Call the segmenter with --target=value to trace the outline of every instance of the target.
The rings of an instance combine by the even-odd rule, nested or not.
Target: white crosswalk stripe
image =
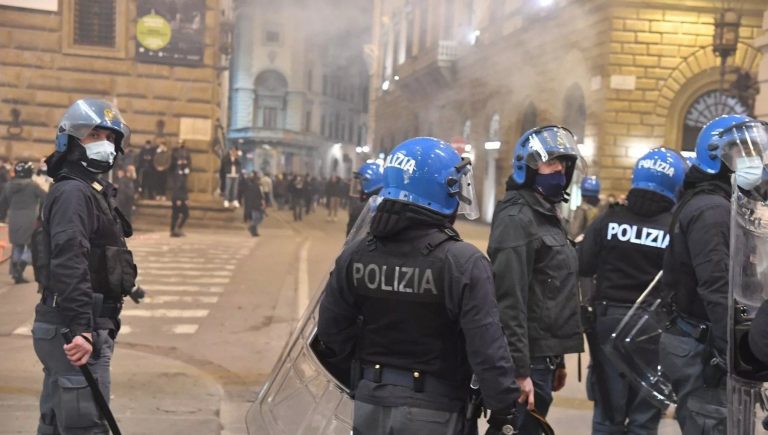
[[[171,239],[161,234],[142,234],[128,242],[139,271],[137,282],[148,294],[138,306],[126,298],[124,308],[121,314],[122,322],[120,335],[155,334],[194,334],[200,329],[200,324],[217,304],[234,274],[238,262],[251,251],[258,240],[239,236],[216,236],[194,235],[181,239]],[[31,335],[32,319],[12,331],[16,335]]]

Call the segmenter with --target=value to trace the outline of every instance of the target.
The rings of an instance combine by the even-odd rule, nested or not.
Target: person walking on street
[[[660,337],[661,365],[669,378],[677,398],[676,417],[683,434],[725,434],[727,417],[726,366],[728,343],[730,234],[732,185],[731,178],[734,173],[739,188],[747,191],[759,185],[764,174],[762,148],[767,146],[768,124],[742,115],[726,115],[714,119],[703,127],[697,138],[695,149],[696,157],[684,180],[682,196],[674,213],[669,246],[663,259],[662,293],[670,301],[673,314],[671,325]]]
[[[337,175],[333,175],[326,183],[325,188],[325,194],[328,210],[327,221],[336,221],[338,218],[339,200],[340,202],[339,193],[341,183],[339,178]]]
[[[263,219],[266,205],[266,196],[263,192],[261,186],[261,178],[256,171],[249,178],[245,179],[241,194],[244,207],[244,219],[249,225],[247,226],[252,237],[259,237],[258,227]]]
[[[184,152],[179,152],[176,159],[172,165],[173,170],[170,181],[171,187],[171,199],[172,207],[170,237],[181,237],[186,236],[182,229],[189,217],[188,194],[188,177],[190,173],[190,161]]]
[[[452,435],[477,433],[477,417],[472,386],[480,388],[486,409],[491,409],[488,434],[513,434],[518,423],[514,404],[520,391],[514,379],[515,371],[499,321],[497,305],[494,299],[490,264],[477,248],[461,239],[452,226],[458,213],[467,213],[469,217],[477,217],[469,159],[463,159],[448,144],[437,139],[423,137],[408,140],[397,146],[386,160],[381,201],[371,222],[370,236],[351,242],[338,257],[321,301],[317,332],[319,357],[330,364],[352,364],[350,383],[354,396],[353,432],[368,435]]]
[[[592,435],[657,434],[662,411],[628,381],[606,354],[604,348],[632,306],[661,270],[674,206],[681,190],[686,168],[683,158],[677,152],[664,148],[658,148],[648,152],[638,160],[634,167],[631,188],[627,197],[628,205],[613,205],[586,229],[582,241],[578,246],[580,276],[596,277],[597,287],[590,304],[595,317],[592,325],[584,325],[587,334],[591,360],[587,384],[588,392],[594,403]],[[625,227],[640,237],[622,237]],[[650,348],[648,352],[657,356],[659,348]],[[655,234],[655,239],[643,238],[643,234]]]
[[[128,222],[132,222],[132,215],[134,204],[135,188],[134,179],[130,177],[126,170],[122,169],[118,169],[115,185],[117,189],[117,194],[116,199],[118,207],[121,211]],[[131,166],[126,169],[130,170]]]
[[[501,317],[511,354],[515,363],[517,380],[521,387],[521,434],[539,434],[540,430],[535,417],[529,411],[534,409],[542,416],[546,416],[553,399],[552,392],[563,388],[567,376],[563,358],[565,354],[583,352],[577,286],[577,253],[569,242],[562,220],[558,213],[558,204],[566,198],[566,193],[575,169],[581,158],[573,135],[568,129],[558,126],[544,126],[527,131],[518,141],[514,150],[511,174],[507,183],[507,194],[495,207],[488,248],[488,255],[493,265],[496,293]]]
[[[291,206],[293,213],[293,221],[301,221],[303,217],[303,212],[305,205],[305,191],[309,189],[305,182],[300,175],[295,175],[290,185]]]
[[[37,434],[108,434],[108,428],[78,367],[87,364],[96,379],[103,396],[108,402],[110,396],[111,378],[110,369],[116,338],[120,328],[120,314],[124,298],[135,287],[136,267],[124,239],[132,234],[132,228],[114,203],[114,186],[98,176],[112,170],[117,155],[129,141],[129,130],[116,106],[103,100],[82,99],[70,106],[59,123],[55,150],[47,159],[48,173],[55,180],[43,207],[41,229],[33,236],[35,277],[40,285],[42,296],[36,307],[32,333],[35,352],[44,369]],[[62,328],[69,329],[74,338],[66,345],[62,335]]]
[[[221,161],[219,175],[221,192],[224,199],[223,206],[228,209],[231,206],[235,208],[239,208],[238,195],[237,191],[242,169],[242,165],[238,156],[238,152],[237,148],[230,148]]]
[[[31,263],[31,256],[30,245],[32,234],[36,226],[40,207],[46,196],[45,190],[32,180],[33,170],[32,164],[25,160],[17,162],[15,166],[15,177],[5,185],[0,196],[0,216],[7,217],[9,225],[9,238],[12,245],[12,253],[10,261],[10,273],[15,283],[20,284],[30,282],[22,276],[27,265]]]
[[[266,207],[273,207],[273,182],[271,177],[269,173],[265,173],[260,179],[261,190],[264,196]]]

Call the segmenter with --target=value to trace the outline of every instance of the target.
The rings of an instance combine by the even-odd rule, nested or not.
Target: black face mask
[[[537,173],[534,183],[535,188],[544,196],[549,199],[560,201],[563,197],[563,192],[566,181],[566,176],[561,171],[548,174],[541,174]]]

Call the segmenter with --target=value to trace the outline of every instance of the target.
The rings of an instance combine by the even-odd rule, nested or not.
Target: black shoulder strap
[[[421,251],[424,256],[428,255],[432,252],[438,247],[444,243],[450,240],[457,241],[462,241],[459,235],[453,228],[441,228],[439,232],[435,232],[428,237],[425,244]]]

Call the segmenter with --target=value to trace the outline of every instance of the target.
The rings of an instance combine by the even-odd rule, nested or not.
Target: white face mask
[[[116,154],[115,145],[107,140],[102,140],[84,145],[88,159],[97,161],[111,167],[113,165]]]
[[[737,168],[735,172],[738,187],[749,191],[759,185],[762,179],[763,168],[762,159],[757,156],[751,156],[747,157],[739,157],[737,160]]]

